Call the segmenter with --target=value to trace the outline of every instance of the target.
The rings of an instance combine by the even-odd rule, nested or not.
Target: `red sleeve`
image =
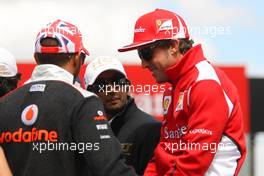
[[[157,176],[157,174],[155,162],[155,155],[149,162],[145,170],[144,175],[145,176]]]
[[[176,169],[171,167],[171,168],[166,175],[173,173],[174,176],[191,175],[193,176],[204,175],[208,169],[212,161],[217,150],[215,147],[220,141],[225,127],[228,119],[228,106],[225,98],[224,93],[220,85],[216,82],[212,80],[205,80],[196,83],[192,88],[190,93],[190,97],[188,129],[188,133],[183,136],[183,140],[190,142],[188,143],[200,144],[200,146],[204,146],[203,144],[211,146],[211,150],[204,149],[197,149],[197,150],[189,148],[177,156],[174,156]],[[209,133],[198,132],[198,129],[208,130]],[[216,150],[212,150],[213,148]]]

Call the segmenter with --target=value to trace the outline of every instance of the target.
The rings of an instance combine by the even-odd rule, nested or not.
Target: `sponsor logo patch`
[[[156,20],[156,22],[157,32],[170,30],[174,30],[173,29],[172,19],[160,19]]]
[[[94,119],[96,121],[102,121],[107,120],[106,117],[102,116],[95,116]]]
[[[38,141],[45,141],[56,142],[58,138],[58,133],[55,131],[49,131],[45,129],[36,129],[35,127],[28,131],[27,131],[22,128],[17,129],[19,130],[13,131],[7,131],[0,134],[0,143],[20,142],[24,142],[26,143]]]
[[[45,90],[46,85],[44,84],[35,84],[31,86],[29,92],[44,92]]]
[[[163,113],[165,116],[168,112],[169,107],[171,103],[171,96],[164,96],[163,105]]]
[[[170,129],[167,127],[164,128],[164,138],[167,139],[178,139],[182,137],[183,135],[187,134],[187,130],[188,130],[187,126],[183,125],[185,126],[179,126],[177,124],[175,129]]]
[[[141,27],[137,28],[134,30],[134,33],[144,33],[146,29]]]
[[[124,154],[129,156],[131,153],[133,144],[131,143],[121,143],[122,150]]]
[[[108,139],[112,137],[109,135],[100,135],[100,139]]]
[[[99,116],[103,116],[103,112],[99,110],[98,109],[97,113]]]
[[[178,97],[177,105],[175,111],[178,111],[183,110],[183,106],[184,96],[184,92],[180,92],[179,99]]]
[[[38,114],[38,106],[34,104],[28,106],[22,111],[21,118],[22,122],[26,125],[30,126],[34,124],[36,122]]]
[[[100,124],[96,125],[97,130],[107,130],[108,128],[106,124]]]

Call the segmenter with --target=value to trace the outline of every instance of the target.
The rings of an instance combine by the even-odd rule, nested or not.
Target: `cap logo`
[[[174,30],[173,29],[172,19],[160,19],[156,20],[156,22],[157,32],[170,30]]]
[[[33,104],[28,106],[27,106],[23,111],[21,115],[21,119],[24,124],[29,126],[34,124],[36,122],[38,114],[38,109],[37,105]]]
[[[134,30],[134,33],[144,33],[146,29],[141,27],[137,28]]]
[[[99,59],[95,62],[92,64],[95,71],[96,70],[99,68],[103,66],[106,66],[110,64],[115,65],[119,65],[111,58],[101,58]]]
[[[4,65],[0,65],[0,75],[8,75],[6,76],[12,75],[12,71],[11,73],[10,69],[6,68],[8,67]]]

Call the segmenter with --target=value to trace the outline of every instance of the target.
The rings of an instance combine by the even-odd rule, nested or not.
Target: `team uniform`
[[[126,105],[122,111],[112,118],[110,125],[115,135],[121,144],[126,160],[126,164],[133,166],[137,174],[142,175],[144,174],[144,171],[149,161],[153,156],[154,149],[155,149],[159,141],[160,137],[160,130],[161,124],[150,115],[140,110],[136,105],[133,98],[129,97]]]
[[[72,84],[74,80],[73,75],[58,66],[46,64],[37,66],[34,70],[32,76],[27,84],[1,99],[0,108],[0,143],[4,150],[10,167],[14,175],[18,176],[22,175],[33,176],[50,175],[48,176],[63,175],[68,176],[77,175],[79,176],[84,175],[113,176],[122,175],[126,176],[135,174],[133,170],[125,164],[122,155],[120,144],[114,136],[104,115],[103,106],[96,95]],[[46,145],[46,150],[40,151],[40,146],[44,144],[54,144],[52,149],[48,150]],[[85,145],[85,149],[79,144]]]
[[[196,176],[207,175],[205,176],[221,175],[226,176],[237,175],[245,158],[246,150],[242,122],[242,114],[237,91],[235,87],[223,72],[209,63],[204,56],[201,45],[197,45],[187,52],[179,63],[166,70],[166,73],[172,86],[165,91],[163,100],[164,104],[164,119],[162,123],[161,138],[158,146],[155,151],[155,155],[148,165],[144,175],[149,176],[158,176],[171,175],[176,176],[189,175]]]
[[[165,67],[163,73],[167,76],[168,80],[162,79],[172,85],[165,91],[163,100],[164,116],[161,129],[161,138],[152,158],[147,167],[144,174],[146,176],[199,176],[203,175],[210,176],[225,176],[238,175],[240,169],[245,158],[246,152],[242,114],[237,91],[234,85],[223,72],[209,63],[204,56],[201,45],[192,46],[193,42],[190,38],[187,26],[182,17],[175,13],[161,9],[157,9],[153,11],[143,15],[138,19],[135,25],[134,36],[134,40],[132,44],[122,47],[118,51],[122,52],[137,49],[141,59],[145,61],[145,67],[150,70],[153,65],[157,68],[157,64],[151,61],[155,57],[160,58],[154,54],[156,48],[161,40],[175,41],[176,46],[171,46],[167,49],[162,48],[164,51],[172,53],[167,55],[170,60],[175,59],[175,64],[169,67]],[[165,57],[164,52],[160,55]]]

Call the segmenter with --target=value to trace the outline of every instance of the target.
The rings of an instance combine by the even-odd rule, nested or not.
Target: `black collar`
[[[134,100],[132,97],[128,96],[127,102],[123,109],[112,118],[113,119],[110,124],[113,131],[115,135],[117,135],[119,131],[125,122],[129,120],[128,119],[132,116],[129,115],[132,109],[135,109],[131,107],[136,107]]]

